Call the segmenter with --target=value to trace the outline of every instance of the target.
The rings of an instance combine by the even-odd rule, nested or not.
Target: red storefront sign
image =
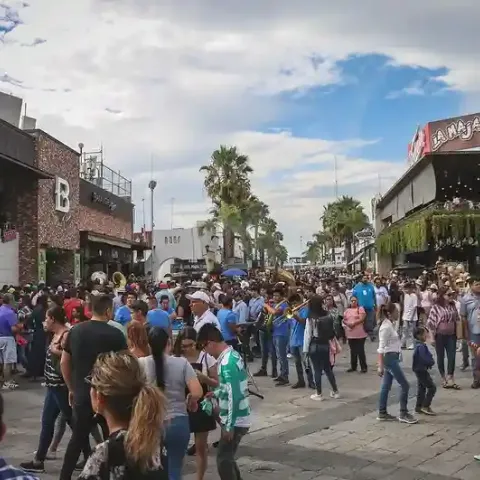
[[[447,119],[429,123],[429,135],[432,152],[446,152],[464,150],[480,147],[480,114],[475,114]]]
[[[430,139],[430,128],[428,123],[424,128],[418,127],[417,128],[411,142],[409,143],[408,148],[408,154],[407,159],[409,164],[412,165],[418,161],[422,158],[427,154],[431,152]]]

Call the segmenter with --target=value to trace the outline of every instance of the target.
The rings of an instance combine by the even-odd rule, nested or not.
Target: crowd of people
[[[278,388],[312,389],[311,400],[323,401],[322,376],[327,376],[331,399],[341,398],[334,370],[336,356],[347,344],[351,354],[348,372],[367,373],[366,341],[378,342],[377,372],[382,378],[379,400],[378,420],[397,420],[386,410],[393,379],[401,388],[399,421],[410,425],[418,422],[408,409],[409,386],[401,356],[403,348],[414,350],[412,368],[418,383],[415,411],[418,415],[435,415],[431,405],[437,388],[430,374],[435,362],[427,343],[433,343],[443,388],[459,390],[454,378],[456,350],[462,350],[462,370],[467,368],[471,356],[474,388],[479,388],[480,319],[480,279],[470,277],[452,287],[451,281],[427,271],[414,280],[392,272],[386,279],[367,272],[357,278],[309,270],[292,275],[294,282],[277,282],[256,273],[247,280],[209,280],[184,284],[130,282],[121,290],[103,284],[81,289],[61,285],[54,289],[42,286],[19,289],[4,287],[0,309],[0,337],[5,391],[17,388],[15,377],[23,366],[23,377],[43,380],[45,396],[38,447],[33,458],[22,463],[20,468],[33,473],[44,472],[48,460],[54,458],[68,424],[72,433],[65,452],[60,480],[70,480],[75,469],[81,471],[80,478],[91,480],[136,478],[180,480],[186,454],[195,455],[198,480],[203,480],[208,465],[209,433],[220,427],[221,434],[216,446],[217,469],[221,480],[241,479],[235,457],[239,444],[251,426],[248,363],[258,356],[261,365],[253,377],[271,377]],[[289,357],[294,359],[296,380],[290,384]],[[92,452],[91,440],[98,444]]]

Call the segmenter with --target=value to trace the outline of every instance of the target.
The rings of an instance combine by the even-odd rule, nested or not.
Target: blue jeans
[[[437,358],[437,367],[440,374],[443,379],[445,379],[445,352],[447,357],[447,376],[453,377],[455,368],[456,352],[456,335],[450,335],[436,334],[435,337],[435,347]]]
[[[290,346],[290,350],[295,360],[295,364],[299,383],[305,383],[305,381],[302,354],[303,346],[293,346],[295,347]],[[312,372],[309,367],[305,372],[306,373],[308,385],[310,386],[314,384]]]
[[[262,358],[261,368],[265,370],[267,369],[267,364],[270,355],[271,358],[272,366],[272,370],[275,371],[277,370],[277,357],[275,349],[273,342],[273,338],[271,333],[268,333],[264,331],[260,331],[259,334],[261,350]]]
[[[189,420],[188,416],[177,416],[165,422],[165,427],[164,440],[167,453],[168,476],[169,480],[181,480],[182,476],[182,470],[184,458],[187,450],[190,437],[190,433]]]
[[[384,356],[384,374],[380,392],[379,407],[379,413],[387,413],[387,408],[388,398],[394,378],[397,381],[401,388],[400,401],[400,414],[404,414],[408,413],[408,404],[409,384],[404,374],[400,364],[400,355],[397,353],[386,353]]]
[[[289,336],[274,336],[273,339],[274,346],[275,348],[276,356],[279,360],[280,368],[280,376],[285,379],[288,379],[289,373],[289,365],[287,355],[288,348],[289,342]]]
[[[376,317],[376,313],[374,309],[365,309],[366,315],[364,326],[366,332],[369,336],[372,339],[375,335]]]
[[[42,414],[42,422],[39,443],[36,456],[36,460],[40,461],[44,461],[49,447],[53,439],[56,420],[60,413],[64,413],[67,423],[71,424],[72,414],[72,410],[69,404],[68,397],[68,389],[65,387],[47,387]]]

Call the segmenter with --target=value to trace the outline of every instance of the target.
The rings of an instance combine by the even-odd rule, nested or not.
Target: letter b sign
[[[70,202],[69,197],[70,191],[69,184],[66,180],[56,176],[55,185],[55,208],[56,210],[64,213],[68,213],[70,209]]]

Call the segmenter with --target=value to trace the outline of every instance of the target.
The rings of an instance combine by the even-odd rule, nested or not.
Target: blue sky
[[[220,144],[235,145],[251,158],[253,191],[269,205],[292,255],[300,254],[300,236],[306,241],[321,227],[318,219],[325,205],[334,199],[334,161],[336,157],[339,194],[355,195],[370,213],[369,202],[379,189],[379,172],[383,193],[404,170],[407,146],[418,124],[480,110],[478,31],[476,19],[480,17],[480,1],[463,0],[463,9],[452,9],[449,2],[406,0],[400,5],[374,0],[361,5],[349,0],[335,2],[303,0],[246,0],[242,1],[196,0],[79,0],[72,2],[37,0],[28,4],[15,0],[2,0],[0,7],[0,89],[23,97],[40,127],[76,149],[80,141],[93,151],[103,144],[107,163],[132,179],[135,204],[142,205],[152,173],[159,183],[156,224],[159,228],[188,227],[207,217],[210,203],[203,189],[200,168]],[[170,213],[170,198],[176,198],[173,222]],[[137,227],[143,216],[140,206],[137,210]]]

